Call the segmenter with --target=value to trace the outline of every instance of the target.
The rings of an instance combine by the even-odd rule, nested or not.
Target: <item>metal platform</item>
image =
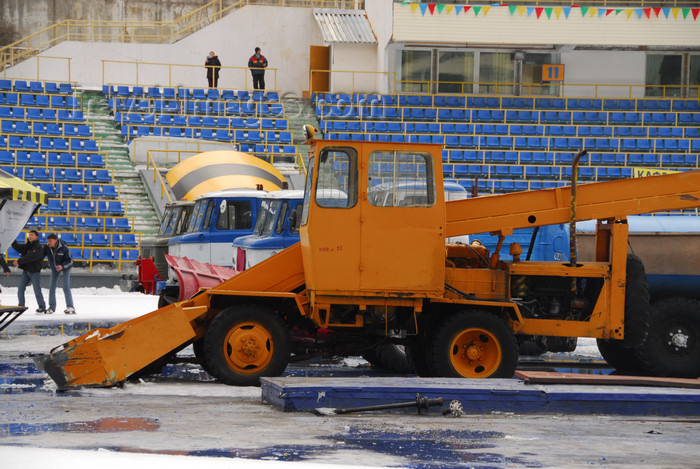
[[[693,416],[700,415],[700,390],[696,389],[649,387],[645,386],[558,384],[527,384],[519,379],[496,379],[474,380],[447,378],[306,378],[284,377],[261,379],[263,401],[284,412],[311,411],[320,408],[350,408],[415,400],[417,394],[431,398],[443,397],[444,403],[443,408],[433,408],[430,413],[440,413],[442,409],[447,409],[451,400],[460,400],[466,414],[503,413],[530,414],[560,413],[573,414],[662,415],[682,415]]]

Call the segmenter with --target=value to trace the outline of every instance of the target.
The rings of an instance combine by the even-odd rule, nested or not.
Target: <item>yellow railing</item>
[[[700,85],[684,85],[608,84],[532,83],[465,82],[449,81],[426,81],[396,80],[393,85],[397,93],[453,94],[458,95],[466,94],[519,96],[526,97],[575,97],[608,98],[623,98],[658,97],[662,98],[689,97],[698,97],[700,93]]]
[[[355,8],[355,0],[238,0],[225,7],[224,0],[213,0],[207,4],[181,17],[169,22],[155,21],[112,21],[64,20],[0,49],[0,66],[7,68],[27,58],[35,56],[43,51],[64,41],[143,43],[173,43],[220,19],[229,12],[247,5],[283,6],[302,7],[324,7],[350,9]]]
[[[205,83],[205,65],[179,64],[166,63],[108,60],[102,60],[102,85],[119,83],[123,84],[127,83],[138,86],[160,83],[164,87],[165,73],[159,74],[159,70],[165,71],[167,68],[167,87],[173,87],[182,82],[182,74],[177,74],[173,79],[173,67],[188,72],[193,71],[201,75],[201,82]],[[226,75],[226,71],[233,71],[236,76],[232,81],[236,84],[243,83],[235,89],[252,89],[252,79],[249,72],[251,69],[247,67],[222,66],[219,81],[219,87],[230,88],[232,78]],[[277,68],[266,68],[266,91],[277,91]],[[140,83],[140,70],[150,67],[154,69],[148,71],[148,83]],[[111,79],[109,75],[111,71],[109,64],[117,64],[114,70],[119,75],[119,79]],[[131,70],[133,66],[134,79],[125,78],[126,69],[123,65],[128,65]],[[272,80],[268,79],[272,75]]]
[[[387,91],[389,94],[397,91],[396,85],[401,82],[397,80],[396,72],[390,71],[363,71],[341,70],[334,70],[312,69],[309,73],[309,88],[310,92],[319,92],[318,83],[320,77],[324,81],[324,77],[327,77],[327,83],[323,83],[329,88],[342,89],[344,93],[354,93],[367,92],[378,88],[377,80],[378,76],[384,76],[388,84],[392,88]]]

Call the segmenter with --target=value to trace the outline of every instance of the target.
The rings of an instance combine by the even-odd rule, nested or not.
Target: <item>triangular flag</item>
[[[683,18],[686,19],[690,10],[689,8],[683,8],[682,10],[683,14]]]
[[[545,12],[549,20],[550,18],[551,20],[551,16],[553,9],[554,8],[548,7],[546,9],[545,7]]]
[[[669,8],[664,8],[662,9],[664,14],[666,18],[668,18],[671,11],[671,9]]]
[[[488,14],[490,10],[491,6],[484,6],[483,8],[484,16]]]
[[[675,20],[676,19],[678,18],[679,11],[680,13],[680,8],[672,8],[672,14]]]
[[[454,5],[447,5],[446,8],[446,14],[448,14],[449,15],[452,11],[454,9]]]
[[[626,11],[627,19],[629,20],[631,16],[634,12],[634,10],[632,9],[627,9]]]
[[[464,12],[467,13],[472,7],[467,5],[466,4],[463,8]]]
[[[571,7],[563,7],[563,10],[566,18],[568,19],[569,16],[571,11]]]
[[[589,8],[590,16],[592,18],[596,16],[599,9],[594,7],[593,8]]]
[[[637,15],[639,19],[641,19],[644,13],[642,9],[636,9],[634,10]]]
[[[535,8],[533,7],[527,7],[527,15],[529,16],[534,12]]]
[[[412,13],[414,13],[418,10],[419,6],[419,4],[413,3],[411,3],[410,6]]]
[[[433,15],[435,10],[436,4],[432,3],[431,3],[427,5],[431,15]]]
[[[597,15],[599,17],[601,17],[605,15],[607,11],[605,8],[598,8]]]
[[[694,20],[697,20],[698,14],[700,14],[700,8],[693,8],[692,11],[693,16]]]
[[[422,3],[420,5],[420,9],[423,16],[424,16],[427,10],[428,6],[428,4]]]
[[[649,19],[650,19],[651,13],[651,8],[645,8],[643,9],[645,16]]]
[[[536,7],[535,9],[536,13],[536,17],[539,19],[541,15],[544,10],[544,8],[542,7]]]
[[[620,14],[619,13],[624,11],[624,9],[616,9],[616,15]]]
[[[445,5],[443,4],[438,4],[437,7],[438,12],[440,15],[443,11],[445,7]]]
[[[457,16],[463,11],[462,7],[458,6],[455,9],[455,13]]]
[[[517,10],[517,6],[511,5],[510,4],[509,9],[510,14],[512,17]]]
[[[527,9],[526,7],[522,6],[518,6],[517,9],[520,16],[522,16],[526,13]]]
[[[616,10],[612,9],[606,9],[605,14],[606,18],[608,16]]]
[[[554,12],[557,19],[559,19],[563,10],[561,7],[556,7],[555,9],[554,7]]]
[[[659,17],[662,10],[662,8],[653,8],[653,10],[657,18]]]
[[[480,6],[474,6],[473,9],[475,13],[475,16],[478,16],[479,12],[480,12],[482,7]]]
[[[582,17],[585,17],[589,10],[589,7],[581,7],[581,11]]]

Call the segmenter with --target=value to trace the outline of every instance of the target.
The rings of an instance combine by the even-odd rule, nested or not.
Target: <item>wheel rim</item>
[[[665,353],[677,358],[687,358],[693,354],[697,346],[697,335],[696,331],[692,326],[681,321],[674,321],[666,324],[661,328],[660,335]]]
[[[478,328],[471,328],[458,333],[450,345],[450,361],[455,370],[462,376],[470,378],[481,378],[490,376],[498,370],[502,360],[502,350],[499,342],[493,334],[486,330]]]
[[[224,354],[228,363],[236,372],[244,374],[252,374],[258,372],[269,364],[273,356],[273,341],[270,332],[263,326],[256,322],[246,322],[238,324],[229,331],[224,342]]]

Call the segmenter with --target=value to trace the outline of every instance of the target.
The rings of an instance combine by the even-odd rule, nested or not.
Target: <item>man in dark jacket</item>
[[[264,79],[265,69],[268,65],[268,61],[264,56],[260,54],[261,50],[260,47],[256,47],[254,55],[249,58],[248,66],[251,70],[253,81],[254,90],[255,89],[265,90],[265,83]]]
[[[23,272],[18,285],[18,296],[19,306],[25,306],[25,291],[27,286],[31,283],[33,287],[36,299],[39,307],[36,311],[38,314],[47,313],[46,306],[41,290],[41,280],[40,273],[45,254],[44,247],[39,241],[37,231],[33,230],[28,233],[27,237],[28,241],[21,244],[14,241],[11,246],[22,256],[18,260],[14,261],[14,265],[19,267]]]
[[[7,264],[3,255],[1,253],[0,256],[0,269],[1,267],[6,276],[9,276],[11,272]],[[0,292],[2,291],[0,288]]]
[[[44,250],[51,270],[51,278],[49,294],[49,308],[46,314],[52,314],[56,309],[56,291],[59,274],[63,273],[63,287],[66,305],[65,314],[76,314],[71,293],[70,280],[70,274],[73,262],[69,249],[63,241],[59,240],[56,234],[52,233],[47,236],[47,245]]]
[[[221,63],[216,54],[211,50],[205,62],[205,66],[207,70],[207,77],[209,85],[209,88],[217,88],[220,69],[221,67]]]

